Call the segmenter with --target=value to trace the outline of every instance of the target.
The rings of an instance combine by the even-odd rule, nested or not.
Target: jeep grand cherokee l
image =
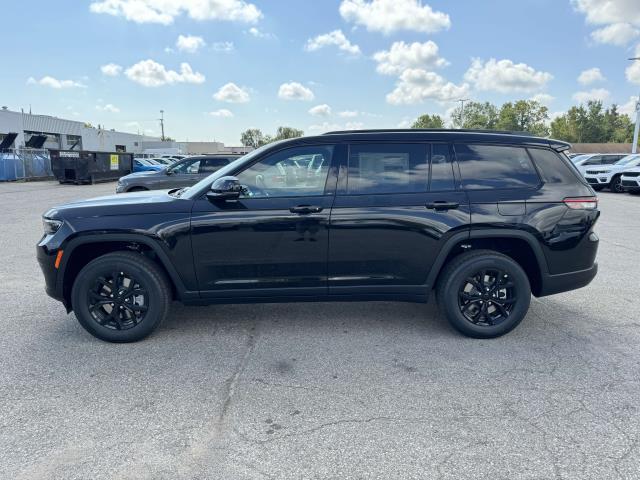
[[[415,130],[340,132],[282,141],[259,148],[186,189],[130,193],[86,200],[55,207],[43,214],[45,232],[36,249],[46,282],[46,291],[73,312],[83,327],[96,337],[113,342],[138,341],[152,332],[167,315],[172,299],[188,304],[313,301],[365,301],[382,300],[426,302],[435,290],[441,308],[452,326],[467,336],[487,338],[505,334],[517,326],[528,311],[531,295],[544,296],[585,286],[596,276],[598,239],[593,229],[599,215],[596,195],[564,154],[567,143],[515,134],[466,131]]]

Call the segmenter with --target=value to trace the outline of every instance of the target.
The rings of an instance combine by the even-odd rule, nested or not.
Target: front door
[[[192,240],[195,266],[202,296],[222,298],[283,295],[325,295],[327,291],[327,267],[329,218],[335,192],[336,177],[331,164],[341,148],[328,145],[293,147],[270,153],[236,174],[245,191],[237,201],[210,201],[205,197],[196,201],[192,214]]]
[[[354,143],[349,146],[348,165],[341,166],[338,190],[332,211],[330,226],[329,281],[329,294],[405,294],[422,296],[427,294],[427,278],[435,259],[446,240],[459,231],[468,233],[470,218],[469,206],[466,194],[458,188],[449,144],[391,143]]]

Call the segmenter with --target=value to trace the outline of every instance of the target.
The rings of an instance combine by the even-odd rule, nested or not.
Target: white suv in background
[[[615,163],[628,155],[626,154],[584,154],[571,158],[571,160],[584,177],[585,172],[588,167],[599,165],[610,165]]]
[[[625,190],[621,182],[621,174],[629,169],[640,165],[640,154],[633,154],[626,156],[612,165],[587,166],[584,172],[585,180],[596,190],[601,190],[607,187],[613,192],[618,193],[624,192]]]
[[[624,190],[632,194],[640,194],[640,166],[639,166],[624,171],[621,176],[621,183]]]

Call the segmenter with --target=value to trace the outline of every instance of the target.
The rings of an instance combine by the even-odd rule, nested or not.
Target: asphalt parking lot
[[[185,307],[175,304],[169,320],[145,342],[121,345],[104,343],[87,334],[60,304],[46,296],[34,249],[42,230],[40,215],[49,207],[69,200],[114,192],[114,183],[91,186],[62,186],[52,182],[0,184],[2,211],[0,279],[0,478],[22,479],[129,478],[169,479],[490,478],[574,478],[578,479],[640,478],[640,322],[638,293],[640,265],[640,197],[601,193],[599,275],[589,288],[533,301],[529,315],[513,333],[496,340],[469,340],[452,331],[434,306],[396,303],[326,303]]]

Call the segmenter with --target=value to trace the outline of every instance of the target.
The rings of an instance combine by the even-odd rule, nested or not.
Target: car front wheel
[[[610,190],[615,193],[624,193],[625,189],[622,185],[621,176],[617,176],[612,179],[612,180],[609,186]]]
[[[494,338],[510,332],[522,321],[528,310],[531,298],[530,284],[527,275],[517,262],[505,255],[489,250],[479,250],[462,254],[454,259],[445,268],[439,281],[437,293],[440,307],[453,327],[465,335],[476,338]]]
[[[90,333],[101,340],[118,343],[133,342],[143,339],[153,332],[167,315],[171,299],[171,292],[165,275],[158,265],[141,254],[132,252],[115,252],[98,257],[87,264],[78,274],[72,287],[72,305],[79,323]]]

